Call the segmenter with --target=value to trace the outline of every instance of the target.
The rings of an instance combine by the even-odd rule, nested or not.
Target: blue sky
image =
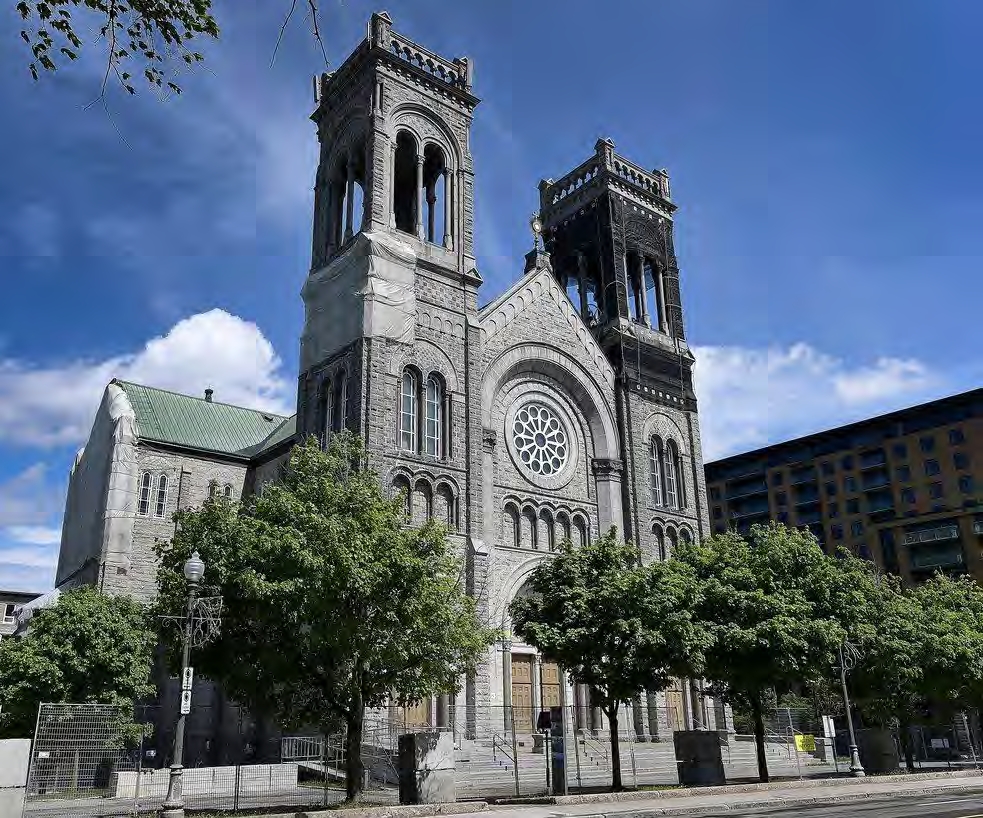
[[[621,152],[644,166],[669,168],[678,205],[677,240],[689,337],[698,348],[698,385],[707,453],[715,457],[981,384],[977,337],[983,233],[983,108],[978,104],[983,54],[978,44],[983,7],[974,2],[705,2],[526,2],[464,3],[404,0],[387,4],[398,30],[446,56],[471,55],[479,97],[471,144],[476,166],[477,246],[486,300],[501,292],[520,271],[539,178],[559,175],[586,157],[598,136],[610,136]],[[218,399],[291,411],[302,311],[299,293],[309,262],[310,209],[315,155],[310,79],[324,64],[301,11],[292,22],[271,68],[272,45],[290,2],[232,3],[217,3],[223,39],[206,47],[207,63],[183,80],[185,95],[163,99],[143,90],[133,99],[111,89],[106,105],[94,104],[102,68],[96,44],[80,66],[31,82],[12,9],[0,11],[0,111],[0,285],[0,587],[46,588],[51,584],[67,474],[107,380],[119,376],[197,393],[211,384]],[[321,0],[328,59],[337,66],[364,34],[370,4]]]

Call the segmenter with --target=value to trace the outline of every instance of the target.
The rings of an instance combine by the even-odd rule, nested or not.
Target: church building
[[[363,437],[371,465],[388,488],[405,496],[410,524],[435,516],[445,522],[467,568],[467,583],[489,621],[508,630],[508,604],[563,539],[586,543],[614,526],[648,561],[666,559],[678,541],[706,537],[709,527],[691,349],[686,339],[673,232],[675,208],[666,171],[646,169],[619,155],[611,140],[601,138],[579,166],[539,183],[540,210],[531,223],[537,240],[509,290],[482,304],[482,276],[476,265],[475,174],[468,136],[479,102],[472,86],[473,65],[467,58],[445,59],[399,35],[385,13],[372,15],[365,38],[337,70],[318,79],[314,121],[321,149],[315,184],[312,263],[301,293],[305,304],[295,416],[283,417],[223,404],[218,398],[180,395],[118,380],[109,383],[86,445],[71,471],[57,578],[59,588],[89,582],[109,592],[151,597],[155,588],[154,541],[173,535],[172,514],[218,491],[237,499],[273,478],[295,442],[346,428]],[[517,640],[497,643],[455,699],[440,696],[401,715],[411,721],[449,726],[494,721],[513,704],[517,730],[532,732],[538,708],[555,704],[577,705],[578,729],[603,729],[602,718],[583,690]],[[630,720],[639,739],[658,738],[675,728],[714,727],[723,711],[689,682],[636,701]]]

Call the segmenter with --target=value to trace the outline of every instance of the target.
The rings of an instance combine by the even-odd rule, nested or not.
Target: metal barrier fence
[[[100,816],[131,816],[158,810],[167,793],[173,741],[173,713],[152,707],[134,709],[92,704],[44,704],[40,707],[28,776],[24,815],[57,818],[96,818]],[[187,721],[187,738],[182,779],[184,804],[188,810],[246,810],[267,807],[293,807],[329,805],[344,799],[344,772],[332,743],[313,737],[302,737],[286,748],[279,732],[252,718],[237,706],[193,707]],[[396,799],[389,792],[377,792],[374,799],[387,803]]]

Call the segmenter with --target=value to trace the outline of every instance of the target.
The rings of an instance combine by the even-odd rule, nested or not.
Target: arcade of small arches
[[[455,485],[447,478],[413,475],[406,473],[398,473],[392,479],[391,483],[393,496],[402,495],[404,499],[407,522],[411,525],[418,526],[432,520],[445,524],[450,531],[457,531],[459,527],[459,512],[458,493]]]
[[[421,140],[406,128],[400,128],[392,145],[392,153],[390,162],[391,196],[390,227],[415,236],[421,240],[453,250],[454,246],[454,173],[445,148],[434,141]],[[365,190],[368,183],[368,164],[364,142],[358,142],[341,151],[327,167],[326,176],[319,191],[324,198],[322,205],[324,212],[324,241],[329,259],[365,226]]]
[[[586,545],[590,539],[590,524],[588,515],[582,510],[556,509],[549,506],[509,499],[504,503],[502,545],[533,550],[555,551],[559,543],[570,539],[577,546]]]
[[[400,392],[398,412],[398,432],[399,448],[404,451],[445,460],[449,455],[450,405],[445,378],[439,372],[430,372],[424,377],[421,371],[411,365],[403,369],[400,380]]]
[[[677,510],[687,509],[686,487],[681,466],[681,460],[679,448],[675,441],[670,438],[663,440],[659,435],[653,435],[650,439],[650,456],[649,460],[651,499],[654,506]]]
[[[670,333],[670,317],[667,307],[664,268],[650,253],[640,249],[630,249],[625,253],[628,318],[637,323],[664,333]],[[582,318],[587,324],[592,326],[617,317],[620,311],[615,296],[605,294],[611,287],[601,287],[600,263],[587,252],[576,252],[572,263],[558,265],[558,277],[572,303],[577,307]]]
[[[660,561],[664,561],[671,556],[680,542],[689,543],[693,541],[692,531],[685,525],[679,526],[671,522],[657,520],[651,524],[651,530],[655,546],[655,555]]]

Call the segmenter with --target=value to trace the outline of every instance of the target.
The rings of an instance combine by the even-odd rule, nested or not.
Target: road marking
[[[965,798],[948,800],[925,802],[914,806],[922,807],[938,805],[960,803],[979,800],[978,796]],[[975,818],[972,816],[968,816],[965,818]]]

